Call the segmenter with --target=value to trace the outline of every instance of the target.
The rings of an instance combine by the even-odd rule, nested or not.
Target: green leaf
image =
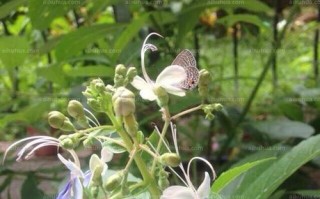
[[[312,198],[316,198],[320,196],[320,190],[298,190],[291,193],[297,194],[304,197],[301,198],[308,198],[308,197]]]
[[[258,16],[250,14],[236,14],[234,15],[229,15],[224,17],[217,20],[217,22],[221,23],[225,23],[230,27],[234,25],[235,23],[240,22],[244,22],[256,25],[257,26],[261,29],[265,31],[269,31],[268,27],[265,24]]]
[[[298,104],[292,103],[287,103],[285,102],[280,104],[279,103],[278,107],[283,114],[290,119],[294,120],[303,121],[303,115],[302,106],[301,108]]]
[[[66,82],[66,77],[63,73],[62,67],[57,64],[53,65],[50,65],[52,66],[46,67],[38,68],[36,72],[37,72],[38,75],[43,77],[47,79],[49,81],[53,81],[51,82],[56,83],[62,86],[66,85],[67,81]]]
[[[114,72],[114,68],[105,66],[101,66],[95,65],[97,66],[89,66],[73,68],[68,68],[63,71],[67,74],[66,75],[73,77],[113,77]]]
[[[7,16],[13,11],[17,9],[18,7],[23,5],[26,1],[27,0],[11,0],[9,1],[0,7],[0,19],[1,19]]]
[[[8,68],[19,66],[23,64],[29,53],[29,45],[27,39],[23,37],[13,36],[7,36],[9,37],[4,37],[0,38],[0,44],[1,48],[0,53],[0,58],[4,66]]]
[[[30,199],[30,196],[32,196],[32,199],[42,199],[44,194],[43,193],[42,191],[37,188],[38,183],[36,177],[32,173],[28,175],[27,178],[22,185],[21,192],[21,199]]]
[[[315,131],[314,128],[309,125],[308,124],[296,121],[284,120],[269,120],[271,121],[256,122],[252,124],[255,128],[261,132],[268,134],[271,137],[277,139],[285,139],[293,137],[302,138],[307,138],[311,136]]]
[[[266,169],[261,175],[257,176],[253,182],[245,189],[243,193],[239,193],[245,198],[266,199],[284,182],[284,181],[303,165],[314,158],[320,154],[320,150],[319,146],[320,140],[320,135],[319,135],[308,138],[307,140],[301,142],[291,150],[285,154],[279,159]]]
[[[123,48],[126,47],[129,42],[136,36],[139,31],[145,24],[149,16],[149,13],[143,15],[131,22],[119,36],[116,40],[115,44],[114,45],[114,49],[118,52],[122,52]],[[116,60],[119,55],[119,53],[115,53],[113,59]]]
[[[126,148],[124,148],[124,144],[120,145],[117,143],[110,140],[107,141],[103,143],[103,147],[107,147],[111,152],[116,154],[121,153],[122,153],[126,152]],[[112,138],[114,139],[121,143],[123,143],[121,139],[119,138]]]
[[[213,192],[218,193],[226,186],[236,178],[243,173],[255,166],[270,160],[274,159],[276,158],[266,158],[268,159],[264,159],[253,162],[247,163],[243,165],[233,168],[221,174],[215,181],[211,189]]]
[[[51,0],[42,0],[40,3],[39,0],[29,0],[29,14],[33,27],[37,29],[43,30],[49,27],[52,21],[56,18],[64,15],[69,11],[74,8],[81,6],[85,1],[86,0],[74,0],[76,1],[62,0],[57,1]]]
[[[4,117],[0,119],[0,127],[4,127],[7,123],[15,121],[35,122],[39,122],[37,121],[42,117],[44,112],[48,110],[49,110],[50,104],[49,102],[37,102],[25,108],[19,110],[19,112],[5,115]]]
[[[77,30],[66,35],[60,40],[56,47],[56,54],[57,58],[59,61],[68,59],[75,55],[85,48],[90,44],[104,37],[109,34],[116,32],[123,28],[125,26],[122,24],[96,24],[98,25],[94,25],[87,27],[82,27]]]

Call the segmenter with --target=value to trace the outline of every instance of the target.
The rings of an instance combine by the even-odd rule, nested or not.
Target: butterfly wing
[[[196,67],[196,61],[193,55],[188,49],[184,49],[184,50],[180,52],[174,60],[171,65],[178,65],[184,67]]]
[[[189,50],[186,49],[181,52],[178,55],[174,60],[172,63],[172,65],[178,65],[184,68],[187,74],[187,79],[180,83],[178,86],[184,89],[189,90],[194,88],[197,86],[199,79],[199,72],[196,66],[196,61],[193,55]]]

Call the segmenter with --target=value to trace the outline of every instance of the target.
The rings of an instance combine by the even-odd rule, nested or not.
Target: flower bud
[[[116,91],[112,98],[113,103],[114,107],[114,112],[115,112],[117,116],[127,116],[134,113],[135,111],[135,97],[133,93],[129,90],[124,87],[118,87]]]
[[[60,139],[60,144],[61,144],[63,148],[68,149],[74,149],[76,147],[73,141],[69,136],[63,135],[61,137],[60,135],[59,141]]]
[[[100,104],[96,99],[90,98],[87,100],[87,103],[93,110],[98,112],[102,111],[101,105]]]
[[[48,115],[48,121],[51,127],[58,129],[60,129],[60,128],[63,124],[65,119],[66,119],[65,115],[60,112],[56,111],[51,111]]]
[[[127,70],[125,66],[121,64],[120,64],[116,66],[114,80],[114,86],[117,87],[124,86],[126,72]]]
[[[73,125],[69,119],[65,115],[60,112],[56,111],[51,111],[48,115],[48,121],[51,127],[65,131],[74,131],[75,129]]]
[[[164,153],[164,154],[160,156],[160,162],[166,166],[175,167],[177,167],[181,162],[181,160],[179,156],[175,153]]]
[[[103,188],[107,191],[112,191],[118,187],[121,183],[122,179],[123,179],[124,175],[122,171],[121,171],[119,172],[118,172],[110,176],[103,184]]]
[[[76,119],[79,124],[83,127],[89,127],[89,124],[87,118],[86,118],[83,106],[79,101],[75,100],[71,100],[68,104],[67,110],[70,116],[71,116]]]
[[[115,73],[116,74],[120,75],[125,76],[127,71],[126,67],[122,64],[119,64],[116,66]]]
[[[136,75],[137,75],[137,69],[134,67],[129,67],[127,71],[126,78],[126,84],[131,83]]]
[[[70,116],[71,116],[76,119],[80,118],[78,117],[83,117],[85,115],[84,110],[82,105],[79,101],[75,100],[70,100],[72,101],[69,101],[68,105],[67,110]]]
[[[208,86],[210,82],[210,74],[206,69],[202,69],[200,72],[199,82],[198,86],[198,90],[201,97],[205,98],[208,94]]]

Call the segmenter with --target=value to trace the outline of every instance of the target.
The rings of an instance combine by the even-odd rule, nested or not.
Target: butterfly
[[[190,90],[196,87],[198,83],[199,79],[199,71],[196,66],[196,61],[193,55],[188,49],[184,49],[184,50],[180,52],[174,60],[171,65],[176,65],[180,66],[184,68],[187,75],[187,78],[182,82],[177,85],[179,87],[183,89]]]

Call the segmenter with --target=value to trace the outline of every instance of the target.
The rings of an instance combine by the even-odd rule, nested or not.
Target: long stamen
[[[205,159],[201,157],[193,157],[189,162],[187,168],[187,174],[189,177],[190,170],[190,166],[192,161],[195,160],[200,160],[204,162],[208,165],[212,172],[213,176],[213,181],[216,177],[216,174],[214,170],[214,169],[210,163],[210,162]]]
[[[100,123],[99,122],[92,112],[85,108],[84,107],[84,111],[91,115],[94,119],[98,125],[96,126],[100,126]],[[87,116],[87,118],[88,118],[88,117]]]
[[[147,41],[150,36],[155,35],[156,35],[163,38],[164,37],[157,33],[152,32],[154,33],[150,33],[145,39],[142,46],[141,53],[141,60],[142,72],[145,80],[149,83],[151,83],[152,82],[146,71],[145,66],[144,59],[144,55],[147,49],[149,49],[146,44]]]

